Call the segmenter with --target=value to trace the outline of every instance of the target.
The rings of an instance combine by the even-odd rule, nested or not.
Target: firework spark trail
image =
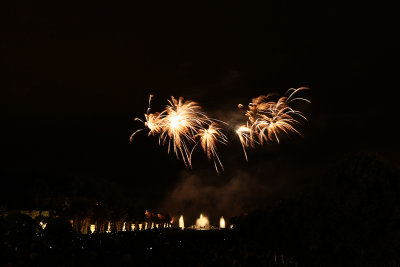
[[[293,101],[300,100],[310,103],[307,99],[298,97],[292,98],[298,91],[309,89],[305,87],[301,87],[297,89],[289,89],[285,95],[289,94],[289,96],[281,96],[276,102],[270,99],[277,94],[263,95],[252,99],[245,114],[248,119],[247,125],[240,126],[236,131],[244,151],[246,160],[248,160],[246,150],[249,145],[253,146],[257,143],[262,145],[266,142],[273,142],[275,139],[279,144],[279,135],[284,134],[288,135],[291,133],[296,133],[302,136],[300,132],[295,127],[301,123],[293,117],[297,116],[305,120],[307,120],[303,113],[292,108],[288,105]],[[238,107],[243,108],[243,104],[239,104]]]
[[[221,132],[221,128],[218,128],[216,123],[214,122],[209,125],[207,129],[204,128],[200,130],[198,135],[200,139],[201,146],[206,154],[209,160],[213,160],[215,168],[218,174],[219,174],[219,168],[224,171],[223,165],[217,153],[216,143],[218,142],[223,144],[227,144],[228,142],[226,136]]]
[[[248,147],[251,138],[250,133],[251,135],[251,130],[248,126],[244,125],[241,125],[236,131],[243,149],[244,154],[247,162],[248,160],[248,159],[246,151],[246,147]]]
[[[212,122],[205,113],[201,112],[201,108],[196,102],[187,100],[186,102],[181,96],[178,100],[171,96],[171,100],[168,100],[169,104],[164,111],[160,114],[161,118],[161,125],[162,131],[160,137],[164,145],[168,139],[168,154],[170,151],[171,144],[172,142],[173,149],[178,159],[180,153],[185,164],[189,167],[191,167],[191,153],[189,148],[189,144],[195,144],[195,137],[199,132],[202,129],[207,125]]]
[[[139,118],[134,119],[143,123],[145,128],[139,129],[132,134],[130,138],[131,141],[136,134],[148,128],[149,132],[148,135],[159,135],[159,145],[168,143],[168,153],[173,149],[177,157],[181,156],[184,162],[187,167],[192,167],[191,158],[194,148],[201,142],[203,148],[206,152],[208,158],[214,160],[214,164],[219,174],[219,167],[223,170],[222,164],[216,152],[216,142],[227,144],[226,137],[217,126],[216,121],[223,122],[218,120],[210,118],[202,111],[200,105],[193,101],[185,100],[181,97],[177,99],[173,97],[167,102],[169,103],[161,113],[150,113],[150,105],[153,95],[149,96],[149,106],[145,115],[145,121]],[[198,137],[200,141],[195,141]]]
[[[150,94],[149,99],[148,106],[146,114],[144,114],[145,118],[145,121],[139,118],[135,118],[135,121],[139,121],[143,123],[145,127],[149,129],[149,131],[148,135],[153,135],[153,137],[156,133],[160,133],[162,128],[161,127],[161,118],[159,113],[150,113],[151,109],[150,104],[151,106],[151,101],[154,96],[154,95]],[[133,141],[133,137],[138,133],[146,129],[142,128],[137,130],[130,136],[130,141],[132,142]]]
[[[218,126],[217,122],[227,123],[214,119],[210,118],[202,111],[199,104],[190,100],[184,100],[182,96],[178,99],[172,97],[168,100],[168,104],[162,112],[150,113],[151,109],[150,106],[153,95],[150,95],[147,111],[144,115],[145,120],[134,118],[144,124],[144,128],[136,130],[130,137],[131,142],[136,134],[146,129],[149,129],[148,135],[159,135],[159,144],[164,145],[168,142],[168,154],[172,148],[178,159],[181,156],[186,166],[192,168],[191,160],[193,152],[199,143],[206,154],[208,159],[213,161],[217,173],[224,168],[217,153],[217,143],[228,144],[227,138]],[[289,89],[284,96],[280,97],[277,94],[273,94],[263,95],[253,99],[244,114],[247,118],[246,124],[242,124],[236,131],[236,133],[242,146],[246,161],[249,161],[246,150],[249,146],[253,147],[257,144],[262,145],[265,143],[275,141],[280,142],[279,137],[284,134],[287,135],[294,133],[302,136],[300,132],[295,128],[301,123],[297,118],[307,120],[303,113],[292,108],[289,104],[299,100],[310,103],[310,101],[304,98],[293,96],[298,92],[309,88],[305,87],[301,87],[297,89]],[[239,103],[238,107],[243,110],[243,105]],[[275,102],[272,97],[279,97]]]

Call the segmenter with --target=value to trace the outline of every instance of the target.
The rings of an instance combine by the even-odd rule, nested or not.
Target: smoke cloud
[[[222,216],[227,219],[264,206],[268,204],[268,200],[274,196],[274,192],[279,191],[282,184],[268,185],[255,175],[242,171],[237,171],[229,178],[216,177],[207,171],[203,171],[200,173],[191,173],[186,171],[182,173],[180,181],[167,197],[164,203],[164,209],[175,216],[184,215],[186,225],[190,225],[194,224],[196,218],[202,213],[209,217],[211,224],[218,225],[219,219]]]

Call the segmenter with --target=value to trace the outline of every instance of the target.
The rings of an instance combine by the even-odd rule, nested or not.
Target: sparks
[[[204,151],[208,159],[213,162],[216,170],[218,174],[225,169],[217,153],[217,143],[228,144],[227,138],[216,122],[223,122],[209,117],[202,110],[200,105],[196,102],[189,100],[184,100],[183,96],[177,99],[172,96],[164,110],[162,112],[150,113],[151,109],[150,106],[153,95],[150,95],[147,111],[144,115],[145,119],[135,118],[135,120],[142,122],[145,127],[135,131],[130,138],[131,142],[136,134],[148,128],[148,135],[154,136],[158,135],[160,145],[168,144],[168,154],[172,149],[179,160],[180,157],[188,168],[192,167],[191,159],[194,150],[199,144]],[[298,91],[309,89],[305,87],[301,87],[297,89],[289,89],[284,96],[280,97],[275,101],[277,94],[262,95],[252,100],[244,114],[247,118],[247,122],[241,125],[235,130],[242,147],[247,162],[248,160],[246,149],[250,146],[261,145],[268,143],[275,142],[280,143],[280,136],[294,133],[302,136],[297,127],[301,124],[299,119],[307,120],[304,114],[297,110],[293,109],[290,105],[293,101],[303,101],[310,103],[307,99],[299,97],[294,97]],[[244,105],[238,104],[239,109],[244,109]]]
[[[168,153],[170,152],[171,142],[174,151],[178,159],[180,154],[186,166],[191,167],[191,152],[190,145],[196,144],[195,137],[199,132],[202,129],[211,121],[205,113],[201,112],[201,108],[196,102],[188,100],[186,102],[181,96],[178,100],[171,96],[171,100],[168,100],[169,104],[164,111],[160,114],[161,118],[161,125],[162,129],[160,139],[164,145],[168,140]]]
[[[248,160],[248,159],[246,151],[246,147],[248,147],[250,143],[251,137],[251,130],[248,126],[244,125],[241,125],[236,131],[236,133],[238,136],[243,149],[246,160],[247,162]]]
[[[309,89],[305,87],[301,87],[297,89],[289,89],[285,95],[290,95],[280,97],[276,102],[272,99],[276,94],[263,95],[253,99],[249,105],[245,115],[248,119],[247,125],[240,126],[236,131],[244,151],[246,160],[248,160],[246,150],[246,148],[250,145],[254,146],[255,143],[263,145],[266,142],[280,142],[279,136],[283,134],[288,135],[291,133],[295,133],[302,136],[300,132],[295,127],[301,123],[295,117],[301,118],[307,120],[303,113],[292,108],[288,105],[293,101],[300,100],[310,103],[307,99],[298,97],[294,98],[293,97],[298,91]],[[238,107],[243,109],[243,105],[239,104]]]
[[[219,169],[220,167],[223,171],[224,170],[223,165],[217,153],[216,143],[219,142],[223,144],[227,144],[228,142],[226,136],[222,133],[220,128],[218,128],[216,123],[214,122],[209,125],[207,129],[203,128],[204,129],[200,129],[199,134],[201,146],[206,154],[209,160],[213,160],[216,171],[219,173]]]
[[[139,118],[134,119],[142,122],[145,127],[134,132],[131,136],[131,140],[138,133],[148,128],[150,135],[159,135],[159,143],[163,145],[168,144],[168,153],[173,150],[177,157],[182,158],[186,166],[192,168],[191,156],[196,145],[201,142],[203,148],[206,152],[208,158],[214,160],[214,164],[219,174],[219,168],[223,169],[222,164],[216,152],[216,143],[219,142],[224,144],[228,143],[226,137],[217,126],[216,122],[217,120],[209,118],[201,109],[199,104],[190,100],[185,101],[182,96],[178,99],[171,97],[165,109],[160,113],[150,113],[150,105],[153,94],[149,99],[149,106],[145,115],[145,122]],[[196,141],[199,137],[200,141]]]
[[[153,135],[161,133],[162,128],[161,125],[161,118],[159,113],[150,113],[151,109],[150,104],[151,106],[151,101],[154,96],[155,95],[150,95],[149,97],[149,101],[147,111],[147,113],[143,115],[145,116],[145,121],[139,118],[135,118],[136,121],[139,121],[143,123],[145,127],[149,129],[149,131],[148,135]],[[130,141],[132,142],[134,136],[138,133],[144,130],[146,128],[142,128],[137,130],[130,136]]]

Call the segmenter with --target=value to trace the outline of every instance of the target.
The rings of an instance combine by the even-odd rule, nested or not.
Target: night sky
[[[63,192],[66,181],[83,181],[104,180],[121,187],[135,205],[170,212],[179,212],[190,209],[212,213],[209,207],[218,202],[215,213],[240,213],[265,200],[292,197],[347,154],[362,151],[374,152],[396,164],[400,162],[396,126],[398,120],[396,92],[398,88],[397,61],[394,56],[399,44],[395,21],[395,11],[380,5],[343,1],[264,1],[260,4],[242,2],[181,4],[147,2],[115,3],[114,1],[76,4],[72,2],[19,0],[1,2],[1,80],[1,153],[2,204],[13,206],[29,188],[33,180],[44,177],[52,182],[54,193]],[[157,138],[139,134],[131,144],[128,136],[143,125],[133,119],[145,114],[149,94],[155,94],[152,104],[154,112],[162,110],[170,96],[179,96],[198,101],[209,115],[231,122],[238,114],[237,103],[247,104],[254,97],[271,92],[284,93],[288,89],[302,86],[312,88],[304,94],[313,104],[299,107],[310,120],[301,127],[304,138],[294,136],[278,145],[265,146],[248,151],[249,163],[245,162],[240,144],[231,133],[226,132],[232,144],[219,149],[226,171],[219,177],[200,151],[194,155],[193,170],[185,170],[184,163],[158,144]]]

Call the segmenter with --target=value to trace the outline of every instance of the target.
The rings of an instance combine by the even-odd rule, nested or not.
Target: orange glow
[[[222,164],[216,153],[216,142],[227,144],[226,137],[222,133],[213,119],[209,118],[201,109],[199,104],[190,100],[184,100],[183,96],[177,99],[172,96],[164,110],[160,113],[149,113],[150,109],[150,103],[153,96],[152,94],[149,99],[149,104],[148,111],[145,115],[145,122],[138,118],[134,119],[143,122],[145,127],[149,129],[149,135],[159,134],[159,143],[164,145],[168,143],[168,153],[173,150],[177,158],[181,157],[187,167],[192,168],[191,156],[195,147],[200,141],[209,159],[213,159],[217,172],[219,171],[219,167],[223,169]],[[130,138],[131,142],[136,134],[145,129],[139,129],[132,134]]]
[[[246,159],[247,161],[246,147],[256,144],[263,144],[266,142],[280,142],[279,136],[283,134],[288,135],[291,133],[295,133],[301,136],[301,134],[295,127],[301,123],[294,117],[298,117],[307,120],[303,113],[292,108],[288,105],[294,101],[301,100],[310,103],[307,99],[298,97],[294,98],[293,97],[298,91],[309,89],[305,87],[301,87],[297,89],[289,89],[286,94],[290,96],[282,96],[276,101],[272,100],[275,94],[263,95],[252,99],[252,102],[248,105],[248,109],[245,114],[248,119],[247,124],[239,127],[236,131],[243,148]],[[238,107],[243,108],[243,104],[239,104]]]

